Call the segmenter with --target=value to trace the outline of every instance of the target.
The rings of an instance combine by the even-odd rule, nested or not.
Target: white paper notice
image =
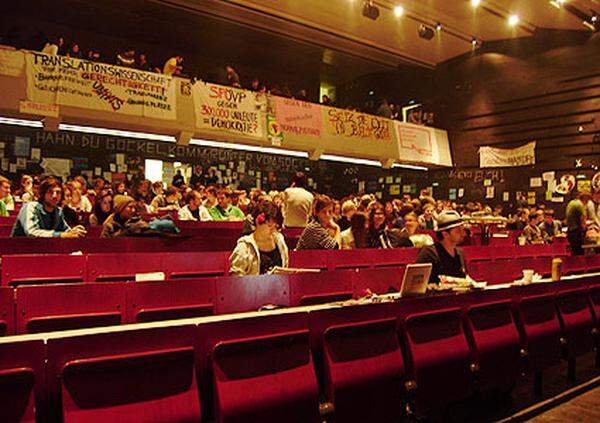
[[[9,159],[7,158],[3,158],[1,161],[1,167],[2,171],[8,171],[9,167]]]
[[[27,164],[27,161],[25,157],[17,157],[16,165],[18,169],[25,169]]]
[[[115,172],[117,171],[117,167],[116,164],[112,163],[110,165],[110,172]]]
[[[508,202],[509,201],[510,193],[505,191],[504,193],[503,191],[503,200],[504,202]]]
[[[486,188],[486,199],[489,199],[494,198],[494,187],[492,186],[490,186]]]
[[[543,181],[550,181],[555,179],[555,172],[553,171],[543,172],[542,177]]]
[[[458,197],[460,198],[464,197],[464,188],[459,188],[458,191]]]
[[[41,150],[38,148],[31,148],[31,159],[38,161],[40,160],[41,156]]]
[[[95,167],[94,171],[94,175],[97,176],[101,176],[102,172],[102,168],[100,167]]]
[[[125,163],[125,158],[124,154],[118,153],[116,155],[116,161],[117,165],[124,165]]]
[[[12,173],[16,173],[17,169],[17,165],[14,163],[10,163],[9,168],[9,172]]]
[[[542,187],[542,178],[538,177],[532,177],[534,178],[530,178],[530,186],[531,188],[535,188]]]

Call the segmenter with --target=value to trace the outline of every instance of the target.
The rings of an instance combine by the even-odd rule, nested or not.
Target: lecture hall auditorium
[[[200,0],[53,0],[21,0],[0,5],[0,422],[295,422],[302,423],[556,421],[600,421],[600,149],[600,6],[596,0]]]

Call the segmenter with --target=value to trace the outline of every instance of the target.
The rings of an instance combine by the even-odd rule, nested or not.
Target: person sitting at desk
[[[462,243],[465,237],[465,232],[463,220],[458,212],[451,210],[447,210],[442,212],[438,217],[438,227],[436,233],[437,241],[432,245],[422,248],[419,253],[416,262],[419,263],[432,263],[432,269],[428,283],[440,283],[440,275],[466,278],[467,273],[464,254],[457,246]]]
[[[232,198],[233,194],[230,189],[224,188],[217,192],[217,204],[209,210],[212,220],[217,221],[240,221],[244,220],[245,215],[238,207],[232,204]]]
[[[42,237],[49,238],[53,237],[70,238],[79,238],[85,236],[86,230],[81,226],[77,226],[70,228],[66,223],[62,209],[57,205],[61,202],[63,193],[61,184],[55,177],[48,177],[40,184],[39,193],[39,201],[32,201],[24,204],[21,209],[12,230],[11,237]]]
[[[255,230],[250,234],[243,236],[238,240],[230,258],[230,273],[237,276],[267,274],[275,267],[288,267],[288,249],[284,237],[279,231],[283,223],[283,217],[279,208],[270,201],[262,201],[252,212]]]
[[[526,244],[544,244],[546,239],[544,234],[539,226],[543,218],[543,212],[537,212],[529,214],[529,223],[524,229],[521,236],[525,237]]]

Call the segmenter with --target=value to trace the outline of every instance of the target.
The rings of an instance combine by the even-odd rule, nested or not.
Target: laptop
[[[400,297],[410,297],[424,294],[426,291],[433,264],[427,263],[422,264],[411,264],[407,265],[400,289]]]

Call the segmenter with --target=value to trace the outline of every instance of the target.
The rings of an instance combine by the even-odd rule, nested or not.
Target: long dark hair
[[[93,209],[93,214],[95,215],[99,225],[102,225],[108,217],[113,211],[112,198],[111,201],[111,209],[107,212],[103,211],[101,205],[103,201],[106,197],[112,197],[112,193],[106,193],[96,197]]]
[[[365,224],[368,220],[367,214],[362,212],[357,212],[353,214],[350,220],[350,225],[352,234],[354,238],[355,244],[355,248],[367,248],[369,244],[369,234],[368,229],[365,228]]]

